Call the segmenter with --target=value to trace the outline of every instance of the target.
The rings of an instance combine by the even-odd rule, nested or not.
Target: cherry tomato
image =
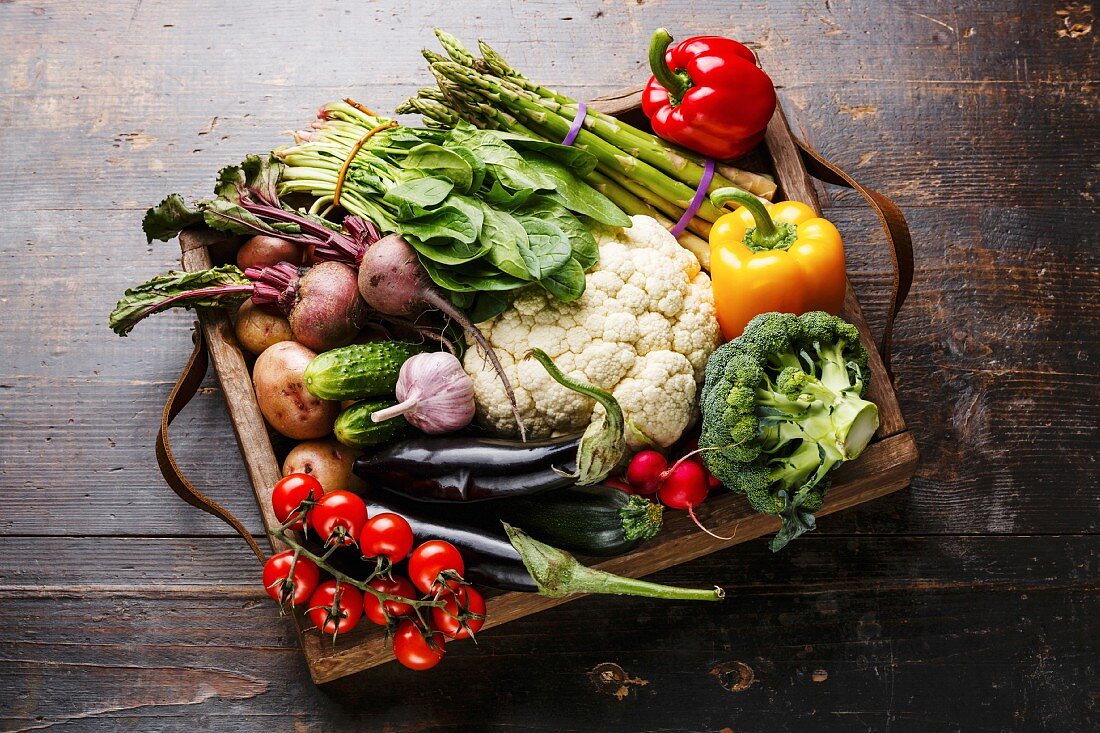
[[[290,473],[274,485],[271,497],[272,508],[279,522],[284,523],[299,512],[303,501],[316,501],[323,495],[324,491],[319,481],[311,475],[302,473]],[[289,526],[289,530],[300,531],[303,527],[303,523],[300,519]]]
[[[401,577],[390,578],[381,576],[370,581],[368,585],[376,590],[389,594],[412,599],[416,599],[416,591],[411,582],[405,578]],[[388,623],[382,608],[383,604],[373,595],[369,593],[364,593],[364,613],[369,620],[378,625],[384,626]],[[395,601],[385,601],[384,607],[392,619],[410,614],[413,610],[413,606]]]
[[[409,619],[403,619],[397,625],[393,641],[393,647],[394,655],[400,663],[410,669],[417,670],[426,670],[436,666],[446,653],[444,648],[446,640],[443,634],[437,631],[430,632],[431,643],[429,643],[426,633]]]
[[[338,584],[336,580],[329,580],[320,584],[309,599],[309,616],[312,623],[324,634],[336,634],[345,633],[353,629],[359,623],[363,610],[363,597],[359,590],[347,584]]]
[[[430,540],[420,545],[412,552],[408,564],[408,575],[417,589],[423,593],[431,593],[441,573],[445,571],[452,571],[459,576],[464,575],[465,571],[464,562],[458,550],[451,543],[441,540]]]
[[[368,519],[367,509],[363,499],[346,490],[336,490],[323,495],[309,514],[310,525],[326,544],[334,543],[346,546],[358,544]]]
[[[374,516],[366,523],[360,544],[364,557],[387,557],[391,563],[397,563],[407,557],[413,546],[414,540],[413,532],[409,523],[405,518],[397,514],[387,512]]]
[[[263,583],[269,595],[278,602],[295,606],[306,600],[317,586],[320,580],[320,572],[318,567],[310,558],[300,557],[294,563],[293,550],[287,550],[274,555],[266,561],[262,572]],[[291,579],[292,566],[293,564],[293,578]]]
[[[433,626],[450,639],[465,639],[480,630],[485,622],[486,606],[482,595],[472,587],[463,586],[445,594],[442,598],[445,602],[445,606],[432,608]],[[467,614],[475,614],[481,618],[473,618]]]

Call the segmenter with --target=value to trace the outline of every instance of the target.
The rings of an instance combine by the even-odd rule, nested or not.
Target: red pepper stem
[[[668,47],[673,41],[671,34],[665,28],[659,28],[652,36],[648,57],[651,71],[655,79],[668,91],[670,103],[674,106],[680,103],[682,95],[693,85],[689,79],[670,70],[665,59],[665,55]]]
[[[717,208],[722,208],[726,203],[734,202],[747,209],[751,213],[756,224],[755,229],[746,234],[746,240],[751,239],[751,243],[761,250],[771,249],[786,236],[786,232],[776,226],[765,206],[755,195],[735,187],[726,187],[714,191],[710,196],[711,203]]]

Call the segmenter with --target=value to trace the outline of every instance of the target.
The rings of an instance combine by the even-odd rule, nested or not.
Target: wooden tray
[[[909,486],[919,456],[912,435],[907,431],[890,378],[874,345],[857,299],[849,283],[842,316],[859,328],[869,352],[872,376],[867,397],[879,406],[881,424],[876,436],[858,460],[837,470],[820,516],[842,510]],[[200,321],[266,528],[279,525],[270,508],[270,489],[281,477],[280,467],[256,400],[245,358],[237,345],[225,310],[202,310]],[[731,493],[710,498],[697,512],[703,523],[721,533],[735,535],[735,539],[722,542],[698,530],[684,512],[667,511],[663,533],[631,554],[602,561],[596,567],[616,574],[643,576],[778,530],[779,519],[754,512],[743,498]],[[298,614],[295,620],[312,677],[320,684],[393,660],[380,628],[366,622],[334,643],[316,633],[303,633],[304,619]],[[764,172],[772,173],[780,187],[775,200],[796,199],[819,208],[816,194],[781,108],[777,108],[757,157]],[[499,625],[578,598],[550,599],[538,595],[512,592],[490,597],[484,634]],[[226,242],[225,236],[212,231],[188,231],[180,235],[183,269],[193,271],[212,267],[211,250]],[[591,107],[641,125],[640,92],[634,90],[596,100]],[[274,551],[287,549],[272,541]]]

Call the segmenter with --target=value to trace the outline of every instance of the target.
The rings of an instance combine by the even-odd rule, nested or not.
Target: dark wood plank
[[[763,2],[752,6],[697,0],[688,10],[654,2],[581,6],[542,1],[510,6],[475,0],[441,20],[435,3],[310,3],[307,15],[294,3],[52,3],[0,2],[0,164],[0,269],[0,542],[12,564],[0,566],[4,621],[0,709],[6,730],[73,718],[67,729],[270,729],[517,730],[982,730],[1096,730],[1095,538],[1048,535],[1096,532],[1096,359],[1099,328],[1095,185],[1096,31],[1068,30],[1096,13],[1078,2]],[[532,76],[586,98],[639,81],[647,32],[666,23],[678,37],[723,28],[756,48],[778,84],[793,127],[835,162],[902,203],[917,239],[917,285],[899,320],[894,358],[903,409],[922,452],[914,489],[822,520],[818,533],[773,558],[758,540],[661,574],[670,583],[758,577],[771,586],[734,603],[735,614],[701,621],[695,608],[588,599],[491,631],[480,649],[454,647],[447,664],[430,675],[352,678],[341,691],[313,691],[290,627],[255,593],[253,561],[217,522],[178,502],[156,475],[150,452],[159,407],[190,346],[191,314],[163,314],[123,340],[108,336],[104,318],[121,289],[175,263],[174,244],[145,245],[138,229],[143,209],[170,191],[205,194],[217,167],[278,141],[278,131],[303,124],[321,101],[350,93],[387,108],[428,80],[417,52],[441,23],[467,40],[484,36]],[[218,498],[260,527],[216,380],[173,429],[187,469]],[[852,274],[873,332],[881,321],[886,270],[868,214],[849,193],[819,188],[822,208],[844,231]],[[650,685],[629,685],[624,701],[597,692],[586,673],[610,661]],[[203,535],[171,545],[96,545],[115,533]],[[44,610],[64,578],[74,583],[60,627],[51,627]],[[736,694],[719,684],[736,676],[735,661],[753,668],[754,684]],[[94,552],[101,547],[115,569],[96,572]],[[592,626],[614,613],[630,620],[622,627]]]
[[[589,598],[484,633],[479,645],[453,644],[443,667],[418,677],[392,664],[317,690],[310,683],[290,626],[257,587],[155,594],[148,586],[94,600],[59,588],[7,587],[0,596],[7,623],[0,630],[1,686],[15,694],[0,700],[0,714],[13,728],[71,720],[75,726],[179,730],[200,720],[212,728],[321,730],[328,726],[405,731],[448,730],[509,730],[522,720],[524,730],[702,730],[893,729],[1036,730],[1057,723],[1067,730],[1086,730],[1097,722],[1091,705],[1099,634],[1087,605],[1096,599],[1096,542],[1086,537],[834,539],[818,536],[776,557],[760,541],[709,556],[658,579],[701,584],[729,578],[734,592],[724,605],[663,604],[627,598]],[[166,555],[186,548],[174,540],[129,542],[106,558],[132,553]],[[176,578],[160,563],[148,561],[117,579],[172,584]],[[610,685],[599,678],[613,664],[634,682]],[[14,550],[35,548],[5,543],[0,576],[7,578]],[[87,568],[71,568],[57,580],[96,580]],[[213,566],[227,548],[215,547],[199,556]],[[93,551],[97,545],[73,541],[72,551]],[[48,619],[39,610],[47,600],[53,613]],[[967,695],[956,694],[964,676]]]

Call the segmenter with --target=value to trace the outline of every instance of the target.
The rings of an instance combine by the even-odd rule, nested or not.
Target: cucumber
[[[520,528],[537,539],[560,548],[590,556],[611,556],[623,554],[634,548],[643,540],[655,536],[661,528],[663,507],[638,496],[629,495],[615,488],[599,486],[577,487],[542,493],[535,496],[503,500],[494,504],[495,515],[501,520]]]
[[[397,437],[408,429],[409,423],[400,416],[375,424],[370,417],[372,413],[395,404],[393,400],[388,400],[364,400],[351,405],[338,416],[334,426],[335,437],[342,444],[355,448],[363,448],[380,445]]]
[[[304,383],[309,392],[320,399],[335,400],[357,399],[393,395],[401,366],[412,355],[419,353],[424,349],[415,344],[393,341],[384,341],[361,344],[355,344],[321,353],[310,362],[304,373]]]

